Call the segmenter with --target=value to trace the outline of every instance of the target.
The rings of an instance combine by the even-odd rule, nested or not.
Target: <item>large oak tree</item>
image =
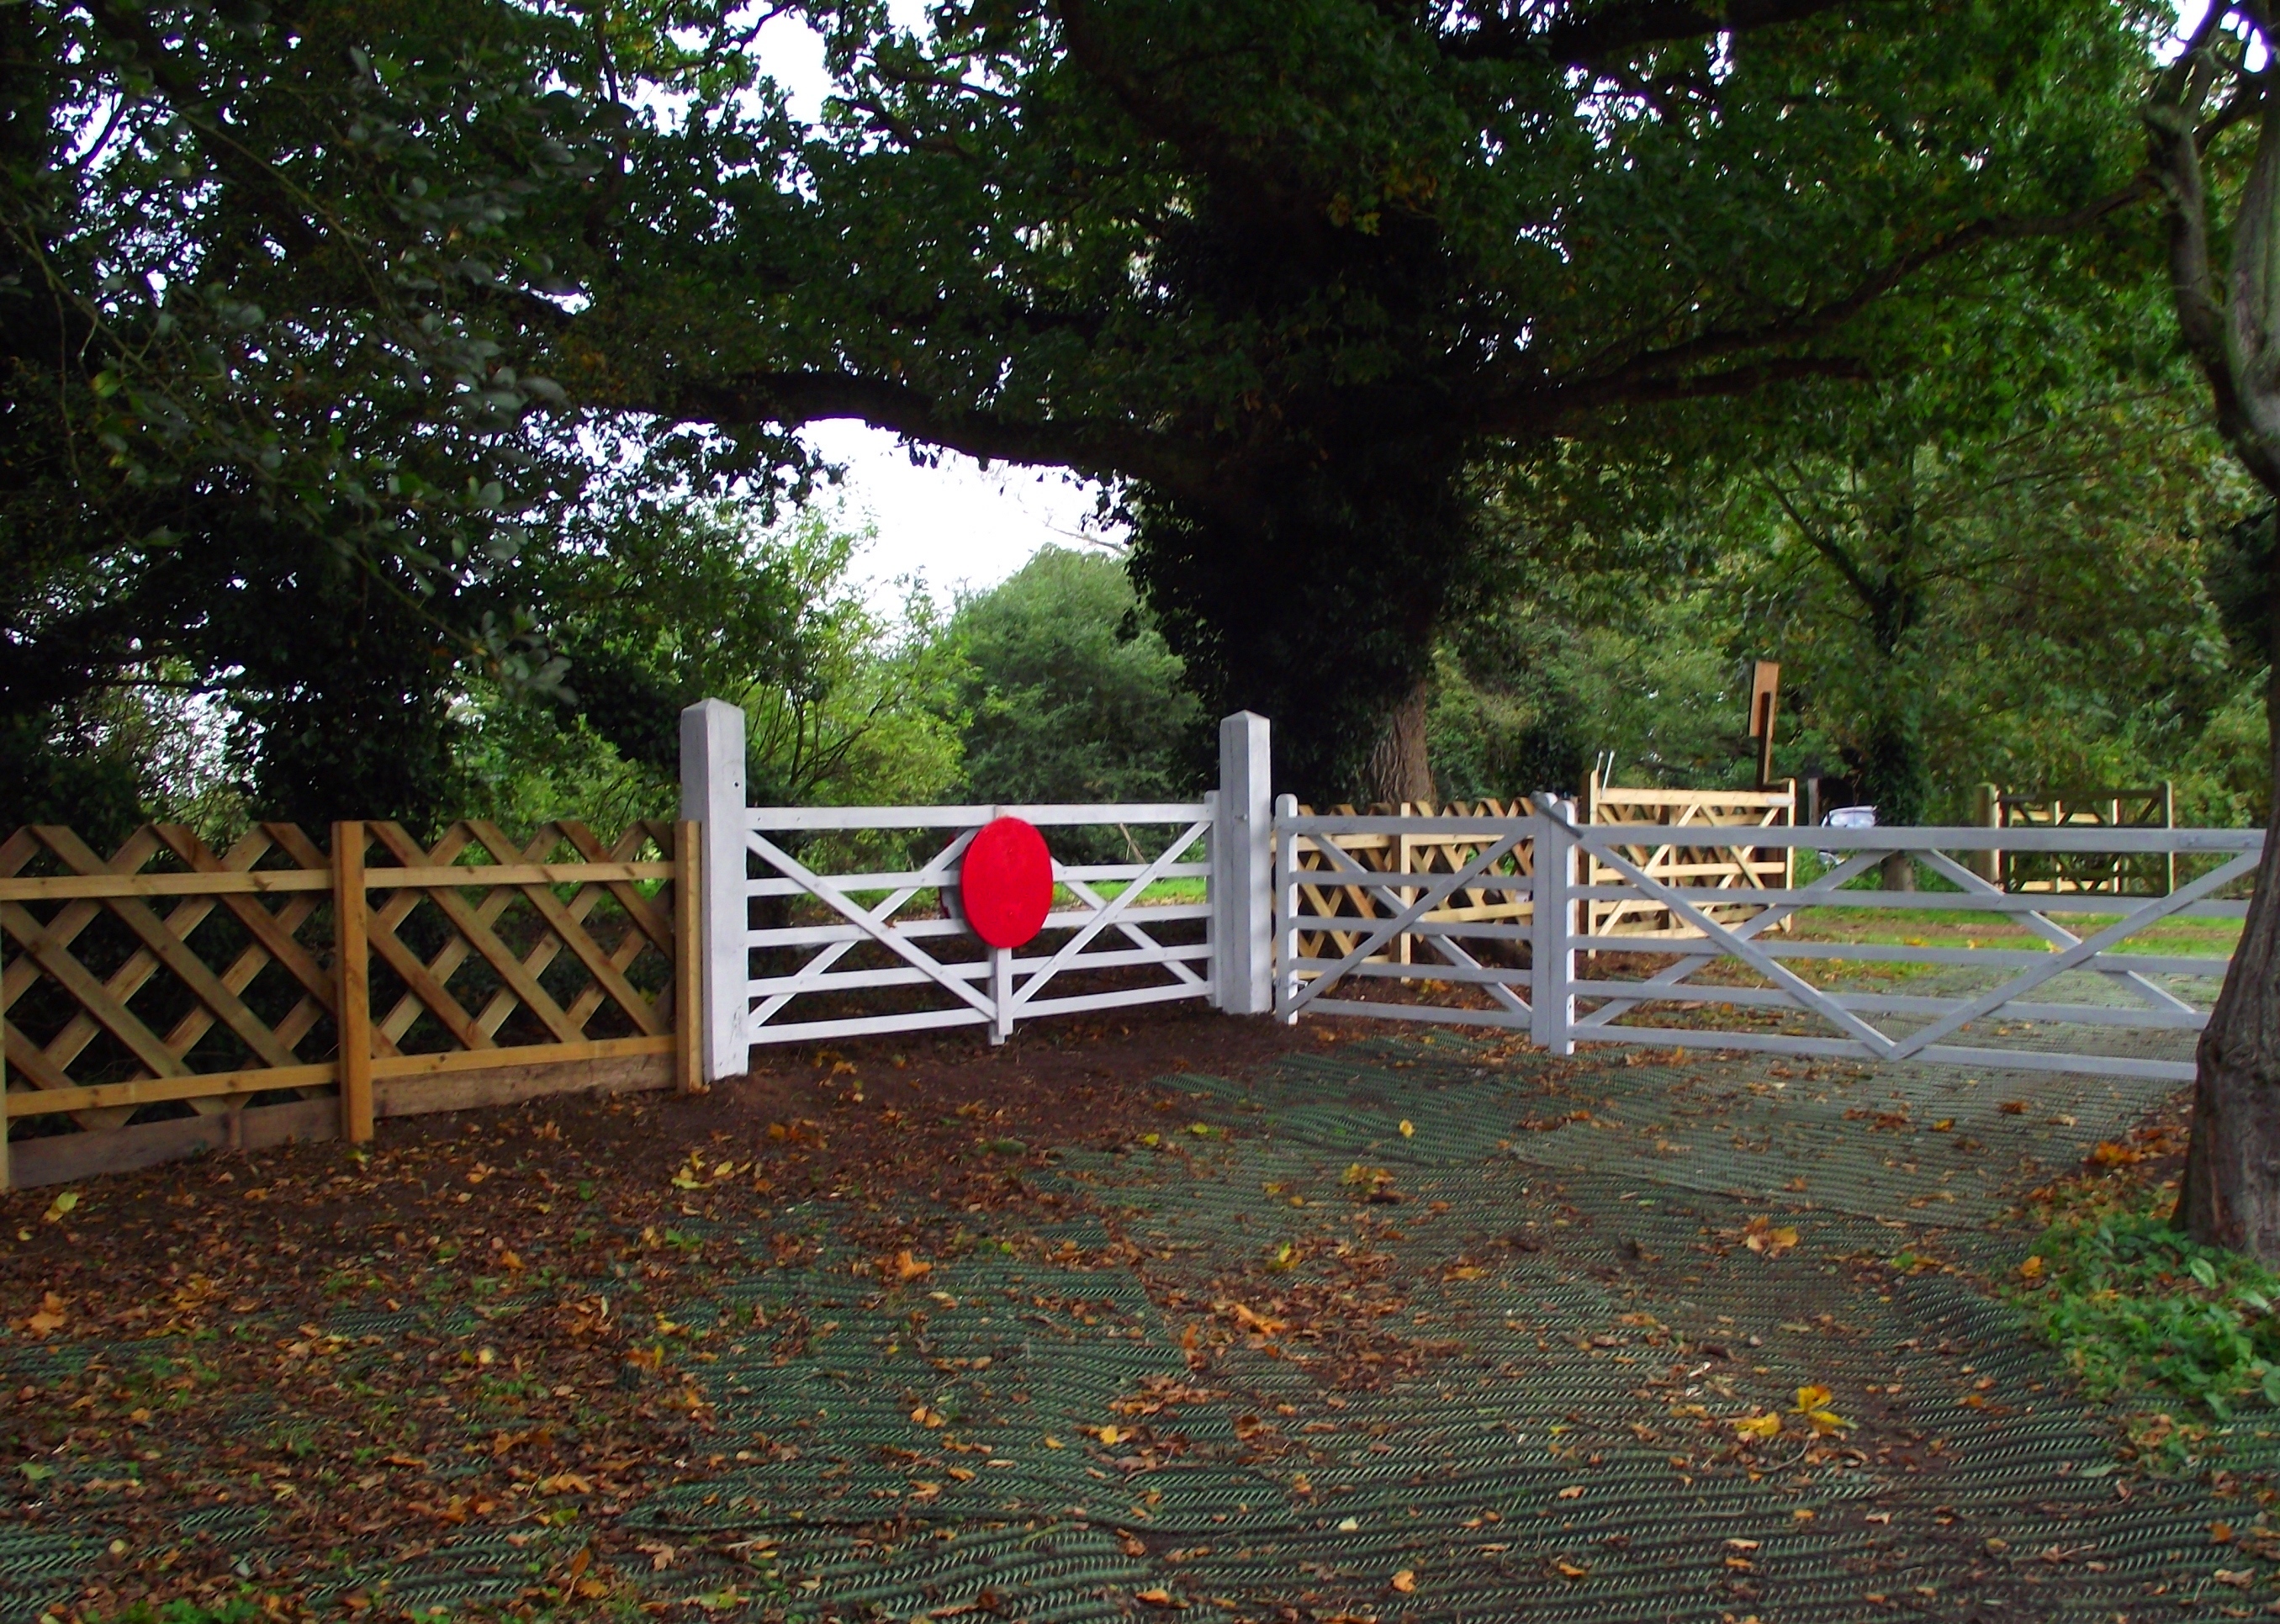
[[[1422,677],[1430,634],[1479,547],[1469,469],[1594,429],[1624,408],[1921,361],[1920,335],[2053,234],[2084,229],[2142,192],[2130,103],[2151,37],[2135,9],[2107,0],[957,0],[900,31],[880,4],[790,8],[824,34],[838,90],[819,127],[795,119],[759,63],[770,12],[674,4],[528,9],[501,4],[31,4],[7,12],[18,145],[5,199],[17,266],[9,358],[56,403],[50,440],[101,441],[89,524],[138,545],[156,492],[217,486],[333,539],[381,550],[408,536],[429,560],[481,556],[461,535],[538,498],[531,442],[578,424],[636,425],[672,477],[758,481],[801,460],[791,430],[853,416],[934,446],[1099,477],[1137,521],[1134,570],[1207,701],[1273,714],[1283,781],[1310,793],[1344,789]],[[1414,788],[1418,760],[1381,751],[1380,788]]]

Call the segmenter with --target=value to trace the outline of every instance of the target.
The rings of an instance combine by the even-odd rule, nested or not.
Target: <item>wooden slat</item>
[[[65,875],[0,879],[0,901],[42,902],[122,897],[213,897],[322,892],[330,888],[329,875],[295,870],[266,870],[227,874],[185,873]]]
[[[160,1102],[226,1098],[280,1089],[320,1085],[334,1081],[337,1071],[332,1061],[285,1067],[265,1067],[227,1073],[168,1075],[108,1084],[75,1086],[47,1091],[22,1090],[10,1094],[6,1103],[10,1119],[100,1107],[133,1108]]]
[[[502,863],[474,866],[377,867],[366,871],[369,889],[454,888],[460,889],[500,885],[523,887],[671,879],[674,866],[668,862],[548,864]]]
[[[374,1061],[374,1078],[384,1080],[436,1075],[463,1071],[496,1069],[507,1066],[554,1064],[558,1062],[672,1054],[675,1039],[669,1035],[645,1035],[637,1037],[591,1040],[549,1044],[521,1045],[481,1051],[460,1051],[390,1057]]]
[[[673,850],[676,868],[673,896],[675,932],[673,1017],[676,1039],[676,1081],[682,1094],[694,1094],[703,1088],[702,955],[698,825],[683,820],[674,826]]]
[[[54,944],[38,920],[16,904],[0,904],[0,927],[16,938],[24,953],[78,1000],[83,1010],[124,1043],[144,1066],[161,1077],[186,1074],[188,1069],[140,1020],[116,1000],[74,958]]]
[[[550,890],[541,886],[523,887],[523,896],[563,944],[576,957],[597,984],[604,987],[645,1035],[659,1035],[666,1033],[650,1001],[627,981],[598,944]],[[479,841],[490,850],[512,849],[505,834],[488,821],[470,820]],[[582,1022],[569,1022],[571,1030],[582,1036]],[[658,866],[671,873],[671,863]]]
[[[335,983],[314,957],[296,937],[293,927],[312,915],[317,897],[298,897],[287,909],[275,913],[243,895],[222,889],[213,893],[270,956],[327,1010],[334,1008]],[[175,826],[161,826],[158,832],[177,855],[202,873],[220,879],[225,875],[221,859],[214,856],[189,830]],[[313,877],[323,879],[328,888],[333,882],[328,866]]]

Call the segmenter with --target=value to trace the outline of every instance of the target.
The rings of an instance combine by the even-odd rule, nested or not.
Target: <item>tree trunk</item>
[[[1366,765],[1365,794],[1369,802],[1392,804],[1429,802],[1435,798],[1435,788],[1430,770],[1427,730],[1429,681],[1421,676],[1406,697],[1392,710]]]
[[[2268,1264],[2280,1262],[2280,908],[2274,904],[2280,883],[2280,668],[2268,684],[2267,708],[2275,792],[2247,918],[2216,1004],[2199,1042],[2190,1143],[2176,1220],[2200,1243],[2248,1253]],[[2276,600],[2280,600],[2280,573],[2275,573]]]

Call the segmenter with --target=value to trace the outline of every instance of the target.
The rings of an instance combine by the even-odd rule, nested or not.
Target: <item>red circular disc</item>
[[[1051,860],[1044,841],[1036,827],[1018,818],[1002,817],[979,829],[964,855],[960,873],[960,902],[969,928],[990,946],[1009,949],[1023,946],[1038,934],[1050,912],[1053,890]]]

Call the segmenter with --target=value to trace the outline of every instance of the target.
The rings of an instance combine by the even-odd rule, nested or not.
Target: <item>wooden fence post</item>
[[[361,821],[335,822],[332,834],[335,952],[337,975],[336,1019],[339,1043],[339,1090],[342,1138],[352,1143],[368,1143],[374,1135],[372,1039],[369,1002],[369,948],[365,869],[366,827]]]
[[[2004,825],[1999,787],[1991,782],[1982,782],[1976,789],[1975,822],[1983,827],[1999,828]],[[1999,887],[2002,881],[2000,850],[1990,849],[1976,855],[1971,866],[1980,877]]]
[[[696,1094],[704,1089],[704,1042],[703,964],[705,947],[703,929],[702,881],[698,823],[684,819],[675,822],[674,831],[674,1020],[676,1083],[682,1094]]]

